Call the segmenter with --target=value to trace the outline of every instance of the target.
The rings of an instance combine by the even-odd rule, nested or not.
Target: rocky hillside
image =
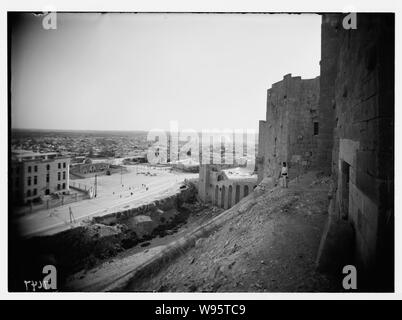
[[[327,218],[329,179],[311,171],[300,178],[299,182],[291,181],[288,189],[276,188],[269,190],[259,189],[231,209],[234,213],[233,217],[217,230],[205,238],[198,239],[193,247],[155,273],[131,280],[125,289],[133,291],[166,291],[191,292],[240,291],[257,292],[338,291],[340,284],[339,280],[318,273],[315,269],[315,261],[320,240]],[[243,211],[244,206],[249,209]]]

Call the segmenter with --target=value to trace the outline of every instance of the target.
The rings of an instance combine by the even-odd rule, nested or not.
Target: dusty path
[[[276,188],[259,194],[255,193],[243,200],[253,202],[251,209],[244,213],[237,215],[213,234],[197,241],[195,246],[156,273],[130,283],[125,289],[132,291],[208,291],[275,292],[318,291],[325,292],[338,290],[338,285],[336,281],[316,272],[314,264],[323,228],[326,221],[328,202],[327,195],[329,187],[328,179],[317,180],[315,173],[310,173],[302,177],[298,183],[291,181],[289,189]]]

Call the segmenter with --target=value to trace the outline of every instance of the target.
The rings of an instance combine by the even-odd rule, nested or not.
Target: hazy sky
[[[158,128],[169,128],[169,120],[177,120],[181,129],[193,129],[258,128],[258,120],[265,118],[266,100],[266,90],[275,82],[280,81],[287,72],[307,78],[319,76],[320,44],[320,15],[194,14],[64,14],[58,13],[56,30],[45,30],[42,26],[42,18],[27,14],[18,21],[12,40],[12,128],[110,130],[136,130]]]

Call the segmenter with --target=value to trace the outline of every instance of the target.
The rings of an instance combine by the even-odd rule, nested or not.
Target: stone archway
[[[227,205],[229,209],[233,204],[232,203],[232,198],[233,188],[231,184],[228,188],[228,203]]]
[[[225,208],[225,204],[226,190],[225,186],[222,186],[221,195],[221,202],[220,206],[223,208]]]
[[[235,194],[235,203],[237,204],[240,200],[240,185],[236,185]]]
[[[246,185],[244,187],[244,197],[246,197],[249,193],[249,187],[250,186]]]

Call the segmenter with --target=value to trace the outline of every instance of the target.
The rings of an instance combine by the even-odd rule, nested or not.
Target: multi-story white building
[[[10,182],[10,189],[12,193],[12,199],[14,203],[27,204],[43,196],[57,193],[62,194],[69,191],[69,170],[70,158],[61,155],[57,153],[39,153],[23,150],[13,150],[11,158]]]

